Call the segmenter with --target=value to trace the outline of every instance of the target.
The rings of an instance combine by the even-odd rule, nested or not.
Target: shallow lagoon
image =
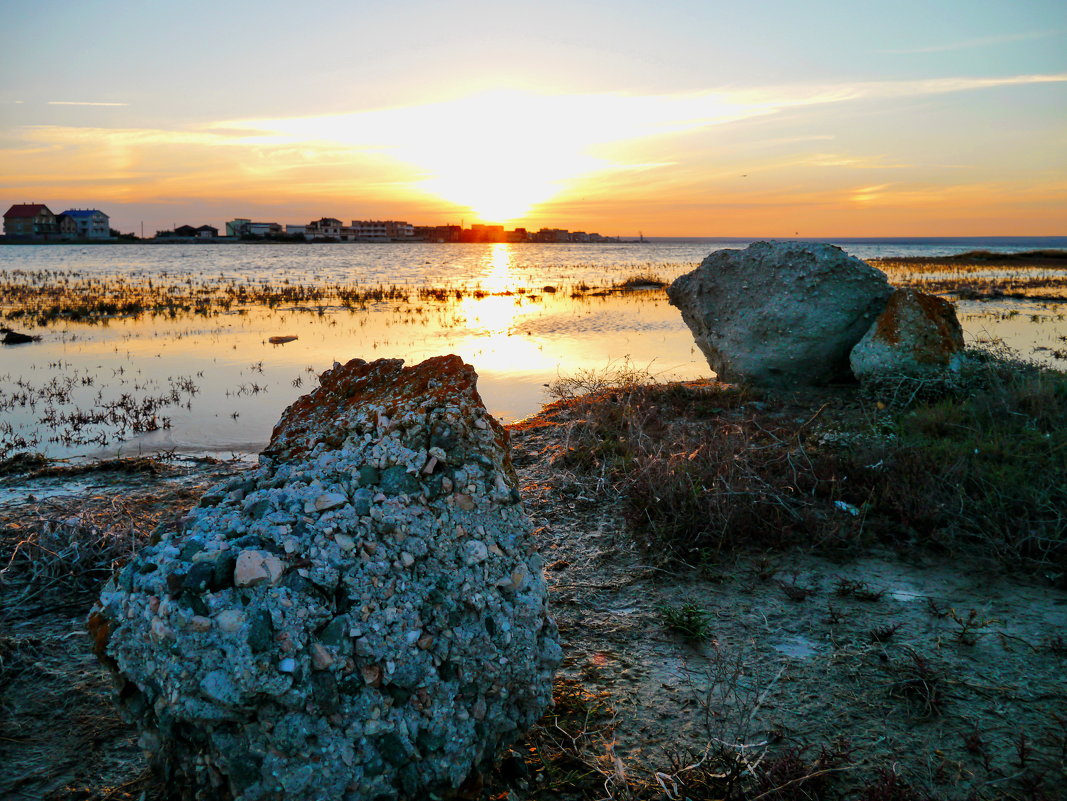
[[[56,321],[35,327],[20,319],[11,326],[42,336],[42,342],[0,350],[0,455],[27,447],[55,457],[125,455],[154,452],[253,453],[263,447],[284,407],[314,386],[317,373],[352,358],[404,358],[409,364],[440,353],[457,353],[478,369],[480,391],[489,409],[506,423],[533,413],[546,401],[544,385],[559,376],[630,362],[665,380],[704,377],[711,373],[677,312],[659,289],[622,292],[606,289],[632,275],[651,272],[669,280],[690,269],[716,245],[743,246],[745,242],[684,241],[638,245],[136,245],[117,247],[36,246],[0,248],[0,271],[8,282],[18,272],[51,271],[53,281],[121,278],[128,283],[191,287],[218,284],[448,287],[454,291],[438,297],[348,305],[328,301],[282,305],[242,304],[210,314],[176,313],[113,318],[103,323]],[[1067,329],[1060,303],[1000,300],[960,302],[959,313],[969,341],[1001,338],[1024,354],[1064,366],[1055,354],[1067,347]],[[890,255],[884,243],[850,246],[860,256]],[[270,344],[270,336],[298,336],[286,344]]]

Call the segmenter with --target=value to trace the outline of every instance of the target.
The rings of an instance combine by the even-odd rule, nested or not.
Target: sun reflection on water
[[[483,288],[490,292],[501,292],[510,288],[513,279],[512,268],[512,254],[513,246],[507,243],[491,243],[485,258],[486,270],[483,279]]]

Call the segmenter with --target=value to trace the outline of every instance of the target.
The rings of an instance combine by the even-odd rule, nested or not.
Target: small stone
[[[478,540],[468,540],[462,546],[461,551],[464,563],[469,566],[483,562],[488,558],[488,548],[484,543]]]
[[[196,592],[202,592],[207,589],[212,582],[214,571],[214,565],[209,562],[202,561],[194,564],[185,576],[182,582],[182,588]]]
[[[228,609],[218,613],[215,618],[215,621],[218,626],[220,631],[227,633],[232,633],[240,629],[245,622],[246,616],[242,611],[234,609]]]
[[[470,495],[462,493],[455,493],[454,498],[458,507],[463,510],[468,511],[475,509],[476,505],[474,500]]]
[[[376,687],[380,685],[382,677],[382,668],[376,664],[365,665],[360,668],[362,676],[366,684]]]
[[[279,558],[268,552],[253,550],[244,550],[237,557],[234,575],[234,581],[237,587],[251,587],[266,583],[276,585],[280,580],[284,572],[284,564]]]
[[[210,701],[226,706],[233,706],[238,704],[241,699],[240,691],[226,672],[222,670],[215,670],[206,674],[200,682],[199,687],[201,694]]]
[[[348,502],[347,496],[339,493],[324,493],[311,500],[305,502],[304,509],[305,513],[322,512],[342,506]]]
[[[297,664],[295,659],[291,657],[285,657],[278,664],[278,671],[284,673],[294,673],[296,670]]]
[[[346,534],[340,533],[335,533],[333,538],[342,551],[348,552],[354,550],[356,546],[354,538]]]
[[[150,627],[152,635],[159,640],[169,639],[173,637],[173,633],[169,627],[158,617],[153,619]]]
[[[322,642],[327,645],[334,646],[340,646],[346,635],[349,622],[349,617],[342,615],[333,619],[321,632],[319,636]]]
[[[312,665],[315,670],[323,670],[329,667],[335,660],[328,650],[320,643],[313,643],[310,650],[311,652]]]
[[[193,631],[200,632],[204,632],[209,631],[212,627],[212,622],[210,618],[203,616],[197,615],[190,618],[190,627]]]
[[[415,559],[412,554],[405,551],[401,553],[400,560],[402,564],[405,568],[409,568],[415,563]]]
[[[406,471],[402,465],[394,465],[383,472],[381,478],[381,488],[383,493],[391,495],[409,494],[417,494],[420,488],[420,484],[417,478]]]
[[[253,653],[262,653],[269,649],[273,640],[273,626],[270,615],[266,610],[260,609],[252,614],[247,635],[248,644]]]
[[[434,637],[429,634],[423,634],[417,641],[418,648],[422,650],[428,650],[433,645]]]

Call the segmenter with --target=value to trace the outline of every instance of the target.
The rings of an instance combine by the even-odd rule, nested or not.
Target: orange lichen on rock
[[[338,364],[320,376],[320,386],[291,405],[274,428],[270,442],[262,454],[277,461],[286,462],[311,450],[319,443],[336,448],[350,432],[343,423],[358,410],[375,406],[387,426],[389,419],[412,413],[425,415],[437,407],[456,404],[458,398],[466,398],[484,415],[479,422],[492,431],[506,456],[505,469],[512,476],[507,431],[485,410],[476,388],[477,373],[456,354],[429,358],[416,366],[406,367],[401,359],[381,359],[369,363],[361,359],[354,359],[343,365]]]

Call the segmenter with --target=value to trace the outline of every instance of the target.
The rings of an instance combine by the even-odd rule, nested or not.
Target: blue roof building
[[[77,237],[88,239],[105,239],[110,238],[110,228],[108,215],[96,209],[70,209],[61,213],[74,220],[78,228]]]

